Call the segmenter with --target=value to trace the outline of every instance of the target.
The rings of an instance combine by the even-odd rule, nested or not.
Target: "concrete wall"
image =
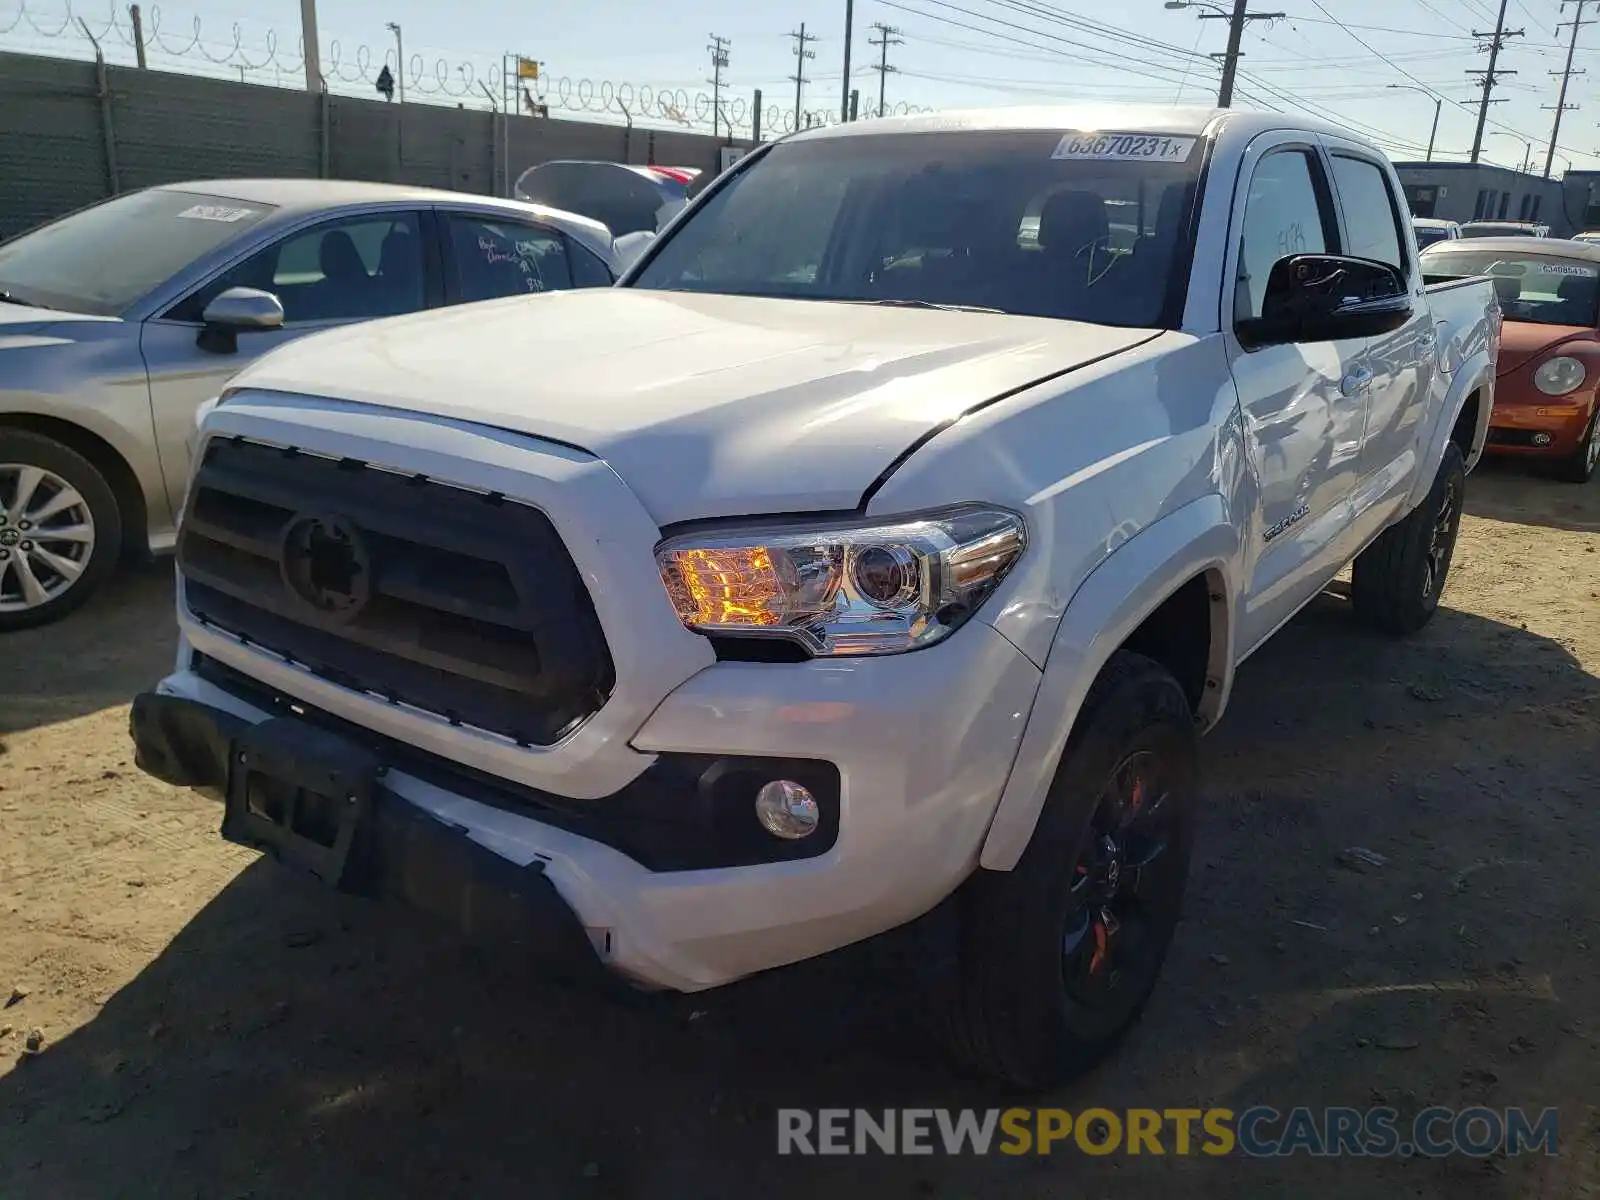
[[[421,104],[402,105],[126,67],[104,67],[104,90],[95,64],[0,52],[0,239],[121,191],[187,179],[260,176],[327,177],[410,183],[477,193],[505,194],[505,162],[512,182],[528,166],[558,158],[598,159],[717,169],[720,140],[704,135],[525,117]]]

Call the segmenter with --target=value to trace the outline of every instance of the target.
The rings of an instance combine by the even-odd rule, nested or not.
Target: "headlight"
[[[1534,373],[1534,385],[1542,392],[1549,395],[1563,395],[1577,388],[1584,382],[1586,374],[1583,364],[1574,357],[1559,356],[1542,363]]]
[[[990,507],[966,505],[884,522],[836,523],[688,534],[666,540],[656,548],[657,561],[667,593],[685,626],[700,633],[790,639],[815,656],[892,654],[931,645],[960,627],[992,592],[1026,547],[1024,522],[1015,513]]]

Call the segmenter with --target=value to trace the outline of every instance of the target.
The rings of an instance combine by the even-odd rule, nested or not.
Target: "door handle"
[[[1341,381],[1341,393],[1346,396],[1352,396],[1366,387],[1372,381],[1373,373],[1369,367],[1360,366],[1347,373]]]

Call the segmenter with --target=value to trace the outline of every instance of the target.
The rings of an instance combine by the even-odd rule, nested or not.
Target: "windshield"
[[[1600,264],[1577,259],[1564,259],[1557,256],[1500,251],[1450,251],[1433,251],[1423,263],[1428,277],[1464,277],[1486,275],[1493,276],[1505,319],[1535,324],[1596,327],[1600,316]]]
[[[99,315],[118,315],[134,302],[204,255],[235,238],[270,214],[272,206],[191,192],[154,189],[124,195],[67,216],[0,245],[0,290],[15,300],[50,308]]]
[[[1450,231],[1445,228],[1433,226],[1415,226],[1414,231],[1419,249],[1440,241],[1450,240]]]
[[[1203,149],[1200,138],[1151,134],[1064,135],[1060,132],[941,131],[837,137],[780,144],[712,195],[667,241],[630,284],[640,288],[804,299],[969,307],[1122,326],[1152,327],[1167,324],[1168,299],[1189,258],[1189,221]]]

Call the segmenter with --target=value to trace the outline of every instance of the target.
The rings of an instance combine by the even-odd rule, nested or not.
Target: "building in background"
[[[1412,216],[1467,222],[1473,220],[1526,221],[1550,226],[1551,237],[1565,237],[1581,228],[1583,206],[1572,199],[1562,179],[1546,179],[1537,174],[1481,163],[1435,161],[1395,163]],[[1587,173],[1600,181],[1600,173]]]

